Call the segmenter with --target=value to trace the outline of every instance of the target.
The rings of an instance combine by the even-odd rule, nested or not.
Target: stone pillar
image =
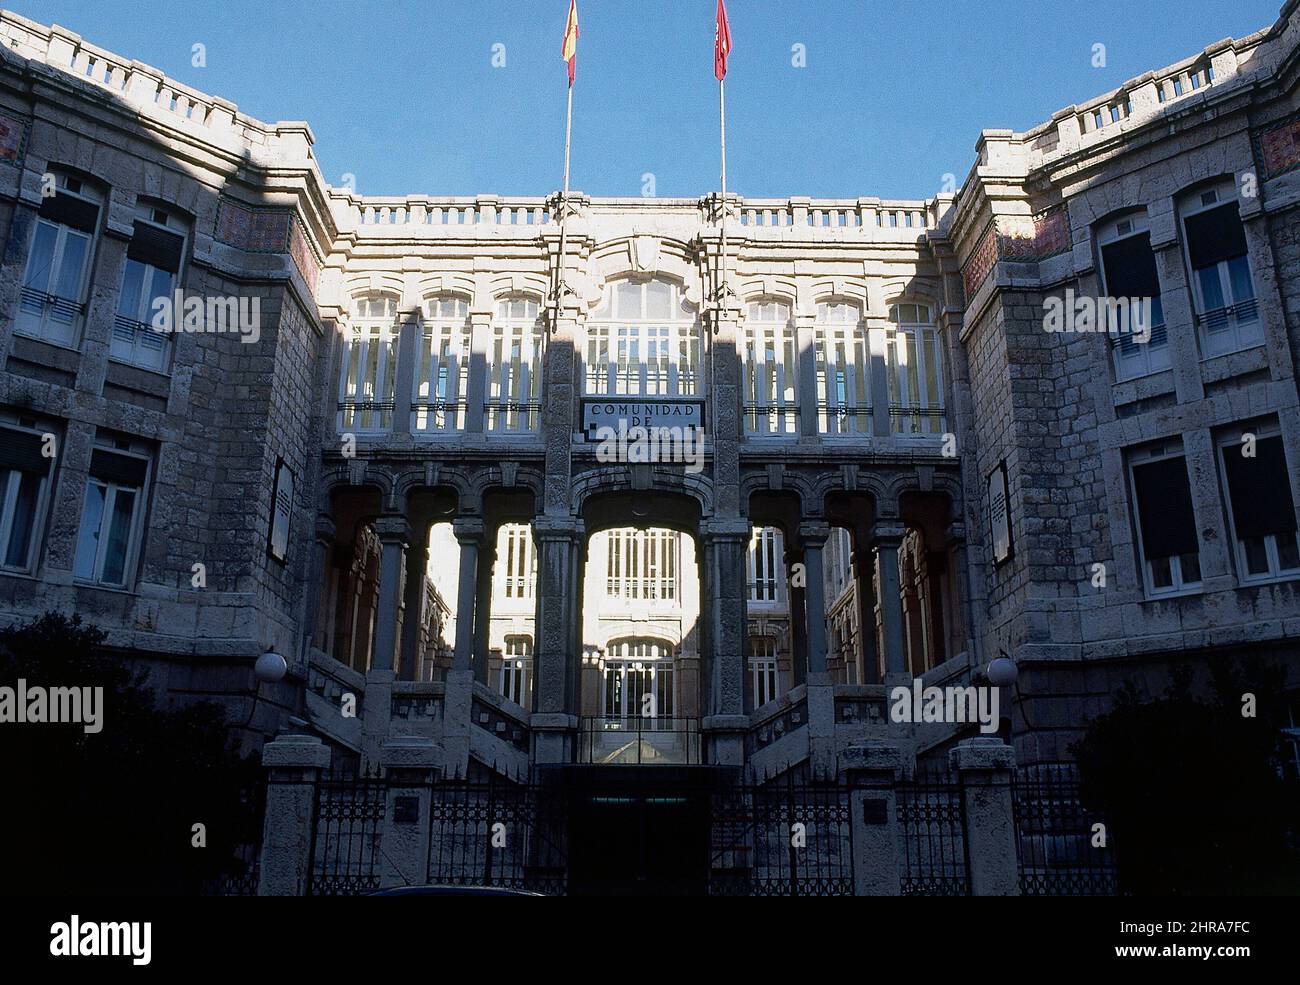
[[[419,336],[422,331],[418,308],[400,324],[397,346],[397,371],[394,378],[394,405],[392,431],[393,435],[409,435],[411,431],[411,413],[415,381]]]
[[[466,391],[466,434],[481,437],[485,429],[485,406],[487,395],[488,370],[487,360],[492,344],[492,309],[475,309],[470,312],[471,334],[471,348],[469,370]]]
[[[787,583],[789,587],[788,598],[791,631],[790,636],[792,673],[790,687],[795,687],[806,682],[807,664],[805,657],[807,652],[806,611],[806,593],[804,587],[795,587],[792,568],[796,564],[806,564],[802,549],[788,546],[784,554]]]
[[[800,523],[799,535],[803,548],[806,581],[805,590],[805,629],[807,636],[806,665],[810,683],[815,675],[827,675],[826,605],[824,583],[824,545],[829,536],[829,525],[820,520]]]
[[[874,566],[871,549],[856,530],[854,534],[853,568],[856,579],[856,598],[858,606],[859,649],[863,669],[858,683],[878,683],[881,677],[876,642],[874,607],[875,591]]]
[[[443,751],[428,738],[402,737],[383,743],[380,760],[387,783],[387,814],[381,831],[380,888],[426,884],[427,879],[431,793],[433,782],[440,776],[443,763]]]
[[[279,737],[262,748],[262,762],[269,772],[258,888],[258,896],[301,896],[306,894],[315,814],[316,790],[320,772],[329,766],[330,752],[315,736],[287,735]]]
[[[337,531],[335,522],[329,513],[320,512],[316,519],[313,551],[307,575],[303,633],[304,645],[303,655],[305,664],[311,648],[315,647],[323,651],[329,634],[325,628],[327,619],[332,615],[331,601],[325,595]]]
[[[817,393],[815,341],[815,313],[801,313],[794,316],[798,365],[797,372],[798,432],[802,439],[814,439],[819,433],[819,413]]]
[[[868,349],[870,356],[870,398],[872,406],[872,431],[876,437],[889,437],[892,432],[892,424],[890,414],[890,394],[888,374],[887,347],[887,333],[890,327],[890,322],[873,319],[867,322]]]
[[[580,606],[582,590],[581,551],[584,527],[579,519],[543,516],[533,519],[533,530],[538,546],[534,658],[534,709],[531,718],[535,763],[569,763],[574,759],[578,724],[577,683],[581,649]]]
[[[878,522],[872,527],[871,542],[877,557],[877,591],[882,611],[882,631],[885,654],[885,666],[886,680],[891,675],[905,675],[907,671],[903,635],[904,630],[898,552],[906,532],[906,526],[895,520]]]
[[[895,744],[874,740],[845,749],[840,758],[841,782],[849,788],[850,818],[853,846],[853,871],[855,896],[895,896],[900,894],[902,869],[900,846],[901,832],[897,821],[895,789],[901,774],[901,752]]]
[[[399,645],[398,677],[405,680],[415,680],[419,676],[421,635],[426,617],[425,609],[428,560],[427,532],[422,543],[417,538],[410,546],[405,557],[406,584],[401,637]]]
[[[406,571],[406,553],[413,538],[409,524],[404,516],[386,515],[375,520],[373,526],[381,544],[379,595],[373,649],[370,666],[372,670],[393,671],[398,635],[399,608],[402,602]]]
[[[471,671],[473,651],[480,546],[484,538],[484,525],[482,519],[477,517],[458,517],[453,520],[453,531],[460,548],[456,617],[455,652],[453,670]]]
[[[832,678],[827,669],[826,605],[824,579],[824,547],[830,533],[829,525],[823,521],[805,521],[799,525],[799,540],[803,547],[806,584],[805,589],[806,675],[811,774],[815,781],[834,779],[835,762],[834,741],[834,694]]]
[[[1018,869],[1011,783],[1014,766],[1013,749],[998,737],[978,737],[961,741],[949,754],[950,764],[960,781],[965,821],[964,834],[971,891],[974,896],[1019,895]]]
[[[474,615],[473,650],[473,668],[475,680],[488,685],[490,628],[493,573],[496,557],[495,533],[486,537],[479,552],[477,570]]]
[[[703,586],[707,666],[702,668],[707,689],[702,726],[708,752],[706,761],[716,765],[743,765],[743,739],[750,723],[745,710],[745,638],[747,634],[746,592],[746,553],[751,535],[749,522],[741,517],[727,520],[715,519],[703,524],[700,538],[703,549]]]

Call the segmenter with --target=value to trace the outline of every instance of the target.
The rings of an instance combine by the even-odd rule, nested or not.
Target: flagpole
[[[727,289],[727,245],[726,222],[727,213],[726,194],[726,139],[725,116],[725,79],[719,79],[720,142],[721,146],[721,204],[720,212],[721,234],[721,253],[719,263],[719,284],[717,294],[720,307],[725,304]]]
[[[567,286],[564,278],[564,274],[567,246],[567,225],[570,173],[570,157],[572,114],[572,99],[573,87],[570,82],[567,93],[566,128],[564,162],[563,190],[561,200],[560,214],[561,231],[558,264],[558,274],[555,295],[557,320],[559,315],[559,306]]]

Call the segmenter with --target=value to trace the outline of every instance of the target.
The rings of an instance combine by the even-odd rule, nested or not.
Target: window
[[[142,532],[143,502],[151,460],[141,443],[123,438],[98,439],[93,450],[78,535],[74,571],[77,579],[110,586],[125,587],[131,580]]]
[[[822,434],[871,434],[870,379],[870,353],[865,332],[862,328],[860,310],[856,305],[837,302],[827,302],[816,305],[815,352],[819,429]]]
[[[498,552],[497,567],[499,583],[499,594],[506,599],[529,599],[533,597],[536,569],[536,558],[532,543],[531,528],[526,524],[506,524],[501,527],[498,536]]]
[[[680,545],[680,535],[675,531],[663,529],[638,530],[627,528],[619,528],[608,532],[607,591],[608,597],[632,600],[673,600],[677,598],[677,574]]]
[[[659,280],[641,282],[626,280],[610,284],[599,307],[593,312],[588,324],[585,374],[587,394],[620,394],[646,396],[692,396],[699,392],[701,355],[699,328],[694,310],[687,304],[677,284]]]
[[[747,433],[757,435],[795,434],[798,430],[797,396],[798,364],[795,329],[791,322],[789,306],[779,301],[764,301],[748,304],[741,355],[744,375],[745,426]]]
[[[521,635],[514,635],[505,637],[505,651],[503,655],[500,682],[500,693],[516,704],[526,708],[531,701],[532,651],[532,641],[530,637]]]
[[[785,581],[783,540],[780,529],[773,527],[753,527],[747,561],[748,598],[751,603],[777,603],[780,598],[780,587]]]
[[[541,392],[544,327],[537,301],[529,299],[512,299],[499,302],[493,327],[494,339],[489,379],[488,430],[496,432],[535,432],[540,424]]]
[[[650,639],[626,639],[610,642],[604,664],[603,706],[606,719],[638,718],[652,722],[661,719],[671,719],[675,709],[674,666],[674,648],[668,643]]]
[[[467,300],[454,297],[427,298],[423,305],[422,327],[412,401],[412,431],[416,433],[432,433],[456,431],[464,428],[472,339]]]
[[[1259,580],[1300,573],[1300,553],[1297,549],[1297,525],[1282,437],[1275,425],[1238,429],[1223,438],[1219,447],[1228,494],[1229,512],[1239,569],[1243,580]]]
[[[15,330],[57,344],[72,347],[78,345],[85,313],[93,249],[103,199],[99,192],[80,179],[64,174],[57,174],[55,194],[44,198],[35,221],[23,279]]]
[[[294,474],[282,459],[277,459],[273,490],[272,509],[272,517],[268,535],[268,549],[271,556],[282,563],[287,561],[294,492]]]
[[[751,636],[750,641],[751,656],[749,660],[754,707],[758,708],[778,698],[778,669],[775,640],[768,636]]]
[[[158,311],[155,302],[163,298],[171,306],[174,287],[178,282],[185,244],[185,224],[176,216],[163,209],[141,203],[137,208],[132,239],[129,243],[109,355],[112,359],[155,371],[166,371],[169,365],[171,334],[153,328],[153,320]],[[182,312],[172,311],[169,326],[174,329],[181,318]]]
[[[1147,214],[1143,211],[1129,214],[1109,222],[1097,231],[1103,294],[1106,298],[1125,299],[1129,302],[1122,307],[1108,309],[1107,335],[1112,341],[1112,359],[1117,380],[1123,381],[1167,369],[1170,365],[1167,331],[1164,320],[1159,280],[1150,241]],[[1135,308],[1131,303],[1135,298],[1140,302],[1150,301],[1149,320],[1134,317],[1134,311],[1147,312],[1141,303]]]
[[[898,434],[942,434],[945,430],[940,346],[937,328],[933,325],[930,305],[915,303],[901,303],[891,306],[889,316],[891,327],[887,340],[891,432]]]
[[[1198,543],[1189,483],[1181,443],[1170,442],[1133,453],[1129,463],[1141,557],[1147,592],[1152,595],[1173,593],[1199,585],[1201,580]]]
[[[1180,209],[1183,227],[1186,254],[1192,273],[1193,294],[1203,350],[1208,357],[1263,344],[1263,336],[1245,235],[1238,209],[1234,182],[1230,179],[1213,187],[1196,193],[1184,200]]]
[[[339,398],[339,431],[381,431],[390,429],[392,424],[393,392],[396,365],[397,315],[397,301],[393,297],[378,296],[356,300],[352,322],[347,328],[342,363]]]
[[[34,569],[40,530],[45,514],[52,460],[46,451],[56,446],[45,443],[44,434],[54,434],[53,429],[37,419],[0,413],[0,570],[28,573]]]

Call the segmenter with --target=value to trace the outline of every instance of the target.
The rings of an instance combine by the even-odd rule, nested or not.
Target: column
[[[873,318],[867,322],[868,345],[871,363],[870,396],[872,407],[872,424],[873,434],[877,437],[889,437],[892,433],[892,426],[890,414],[890,395],[887,353],[887,333],[890,323]]]
[[[898,552],[906,532],[905,526],[897,520],[877,521],[872,529],[871,544],[876,553],[877,567],[877,590],[882,612],[882,631],[884,648],[886,679],[890,675],[905,675],[907,671],[903,635],[903,617]]]
[[[702,525],[700,540],[703,546],[703,594],[707,665],[702,668],[706,683],[705,717],[701,725],[706,740],[707,762],[717,765],[742,765],[744,736],[748,729],[749,720],[745,710],[745,637],[747,633],[746,578],[746,554],[751,534],[749,522],[743,518],[711,520]]]
[[[485,406],[487,394],[488,358],[492,345],[492,309],[472,309],[470,313],[471,333],[471,350],[466,395],[467,404],[465,430],[467,434],[481,437],[485,429]]]
[[[849,788],[850,822],[852,827],[854,892],[860,896],[897,896],[901,888],[901,870],[895,788],[901,774],[901,752],[895,744],[879,741],[869,741],[845,749],[841,757],[840,769],[842,781]]]
[[[380,889],[425,884],[427,876],[432,785],[442,772],[443,751],[430,739],[404,735],[384,743],[381,752],[383,774],[386,780],[386,817],[381,827],[380,858]]]
[[[805,590],[805,629],[807,637],[806,661],[808,677],[811,683],[815,675],[827,675],[826,605],[824,583],[824,563],[823,556],[825,543],[829,536],[829,526],[826,522],[817,521],[800,523],[799,535],[803,548],[806,581]]]
[[[807,651],[806,610],[806,593],[804,587],[794,585],[793,570],[795,564],[806,564],[802,549],[792,546],[787,546],[784,554],[784,558],[788,587],[788,601],[791,631],[790,636],[792,677],[790,688],[806,683],[807,664],[805,656]]]
[[[878,683],[880,679],[879,657],[876,650],[875,616],[874,611],[875,589],[874,566],[871,548],[867,545],[865,533],[854,530],[853,567],[856,580],[856,592],[858,607],[859,649],[862,665],[859,683]]]
[[[542,516],[532,520],[538,553],[534,655],[534,709],[531,718],[535,763],[572,763],[576,751],[577,717],[577,677],[581,651],[580,611],[582,590],[581,565],[583,526],[579,519]]]
[[[815,341],[815,313],[798,313],[794,317],[796,335],[798,402],[798,432],[802,439],[813,439],[819,435],[819,426]]]
[[[452,522],[454,535],[460,548],[456,617],[455,650],[453,669],[459,671],[472,671],[472,661],[475,623],[474,615],[478,583],[478,561],[480,546],[484,537],[484,525],[482,519],[477,517],[457,517]]]
[[[1018,869],[1011,783],[1015,757],[1012,748],[997,737],[978,737],[961,741],[949,754],[950,764],[960,781],[965,821],[964,833],[971,891],[973,896],[1019,895]]]
[[[263,746],[262,763],[269,770],[258,889],[258,896],[301,896],[306,894],[315,814],[315,790],[320,772],[329,766],[330,752],[315,736],[285,735]]]
[[[397,346],[397,363],[394,381],[394,405],[392,431],[393,435],[409,435],[411,430],[411,409],[417,360],[417,336],[422,331],[417,308],[400,325]]]
[[[473,645],[473,669],[475,679],[484,685],[488,683],[490,628],[493,576],[496,557],[496,531],[492,530],[484,539],[479,551],[476,580]]]
[[[409,524],[404,516],[388,515],[375,520],[373,526],[381,544],[378,608],[374,636],[374,645],[370,665],[371,671],[393,671],[398,635],[399,608],[402,601],[406,571],[406,553],[413,538]]]
[[[414,539],[405,556],[406,582],[398,674],[399,678],[406,680],[416,680],[419,672],[422,632],[427,615],[425,609],[428,560],[428,536],[426,532],[423,537]]]
[[[310,651],[313,647],[324,651],[329,634],[327,629],[328,619],[332,618],[332,600],[325,595],[329,580],[328,575],[331,564],[337,530],[333,518],[329,513],[322,512],[317,515],[312,557],[308,567],[303,614],[304,664],[309,657]]]

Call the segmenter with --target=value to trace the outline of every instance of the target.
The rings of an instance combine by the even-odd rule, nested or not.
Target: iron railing
[[[1119,892],[1115,855],[1110,833],[1101,816],[1086,809],[1080,798],[1080,783],[1076,767],[1072,764],[1044,764],[1018,769],[1013,782],[1013,805],[1017,835],[1020,891],[1022,895],[1043,896],[1081,896],[1114,895]]]
[[[325,778],[316,787],[315,819],[309,856],[311,865],[307,887],[308,895],[362,895],[378,889],[380,885],[381,836],[387,810],[387,783],[382,779],[370,777]]]
[[[966,822],[963,797],[959,782],[951,775],[922,775],[901,781],[896,789],[896,819],[900,828],[898,835],[902,847],[900,891],[903,896],[965,896],[971,893],[965,835]]]

